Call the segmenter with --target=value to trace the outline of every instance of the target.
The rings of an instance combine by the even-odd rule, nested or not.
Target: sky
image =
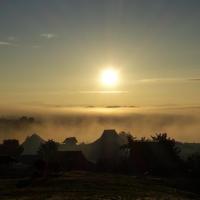
[[[200,99],[200,20],[200,0],[194,0],[75,0],[0,0],[0,107],[5,108],[24,106],[78,106],[82,105],[103,106],[108,105],[135,106],[180,105],[199,105]],[[119,83],[110,87],[102,84],[99,79],[101,71],[111,66],[119,72]]]

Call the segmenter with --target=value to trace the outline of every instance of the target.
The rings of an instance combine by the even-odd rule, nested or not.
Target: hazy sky
[[[187,104],[198,105],[200,100],[200,0],[194,0],[66,0],[0,0],[0,105],[26,105],[41,104],[68,105],[145,105],[177,104],[182,105]],[[111,65],[119,71],[119,83],[111,88],[101,84],[99,80],[100,72]]]

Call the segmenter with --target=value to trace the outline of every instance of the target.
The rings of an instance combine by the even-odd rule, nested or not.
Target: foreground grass
[[[94,173],[84,172],[70,172],[58,177],[53,177],[43,180],[45,179],[36,180],[28,184],[23,185],[23,187],[18,187],[19,183],[24,181],[26,183],[27,180],[9,179],[4,179],[0,180],[0,200],[47,200],[76,200],[88,199],[95,200],[124,200],[135,199],[139,200],[146,199],[144,200],[165,199],[198,199],[198,197],[193,194],[177,190],[174,188],[166,186],[158,180],[149,179],[145,178],[140,178],[129,176]]]

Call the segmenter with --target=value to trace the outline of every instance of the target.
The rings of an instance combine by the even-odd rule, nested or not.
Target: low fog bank
[[[43,139],[53,139],[57,141],[62,142],[66,137],[73,136],[77,137],[78,141],[87,143],[95,140],[100,136],[104,129],[115,129],[119,132],[124,131],[130,132],[137,137],[149,137],[155,133],[162,132],[167,132],[169,136],[174,138],[179,141],[186,142],[200,142],[200,109],[198,106],[194,107],[180,107],[167,106],[163,107],[148,107],[144,108],[134,107],[74,107],[59,108],[39,109],[24,111],[26,110],[6,113],[1,113],[0,126],[0,140],[14,138],[18,139],[23,142],[25,138],[33,133],[38,133]],[[29,118],[21,118],[21,116],[26,116]],[[33,119],[28,117],[33,117]]]

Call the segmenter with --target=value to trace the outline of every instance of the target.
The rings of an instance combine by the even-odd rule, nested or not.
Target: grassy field
[[[26,179],[21,180],[17,179],[0,179],[0,200],[12,200],[16,199],[23,200],[68,200],[73,200],[75,199],[80,200],[84,199],[99,200],[125,200],[134,199],[139,200],[146,199],[144,200],[165,199],[198,199],[198,196],[191,193],[181,191],[171,187],[164,185],[161,180],[146,178],[139,178],[131,176],[119,175],[103,174],[99,173],[79,172],[70,172],[58,177],[52,177],[44,180],[44,179],[37,180],[30,182]]]

